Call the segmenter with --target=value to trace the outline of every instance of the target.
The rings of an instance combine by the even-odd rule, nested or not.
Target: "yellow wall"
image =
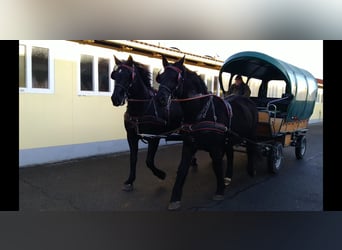
[[[19,149],[26,149],[73,144],[120,139],[126,138],[123,122],[123,114],[126,108],[124,107],[114,107],[111,102],[110,96],[81,96],[77,95],[77,81],[76,73],[77,66],[76,62],[58,59],[55,59],[55,88],[54,93],[50,94],[24,93],[19,93]]]
[[[79,63],[76,59],[79,55],[78,48],[84,47],[84,49],[92,50],[94,48],[87,46],[83,46],[76,43],[63,41],[47,41],[52,44],[57,44],[54,48],[54,89],[53,93],[32,93],[24,91],[19,92],[19,150],[31,149],[99,142],[126,139],[126,133],[124,127],[123,115],[127,106],[117,107],[113,106],[110,98],[111,92],[107,95],[78,95],[78,67]],[[160,60],[147,58],[139,55],[134,55],[135,60],[150,64],[155,64],[162,68]],[[120,59],[127,58],[127,53],[109,50],[109,54],[116,54]],[[312,117],[313,118],[319,117],[319,109],[316,108]],[[322,105],[320,105],[321,117],[323,114]],[[216,75],[214,71],[210,71],[210,74]]]

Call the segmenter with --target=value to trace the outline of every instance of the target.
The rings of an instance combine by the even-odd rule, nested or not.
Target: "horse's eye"
[[[118,73],[121,73],[122,71],[122,69],[120,69],[119,68]]]

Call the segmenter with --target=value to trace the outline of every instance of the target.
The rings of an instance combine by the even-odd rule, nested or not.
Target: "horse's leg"
[[[256,172],[254,164],[255,154],[256,150],[256,146],[252,143],[247,142],[246,148],[247,152],[247,171],[250,176],[253,177],[256,175]]]
[[[127,131],[127,138],[130,150],[130,171],[128,179],[124,182],[124,186],[123,186],[122,190],[127,191],[132,191],[133,189],[133,182],[135,181],[136,175],[137,154],[138,152],[138,144],[139,138],[136,133]]]
[[[233,173],[233,168],[234,156],[234,152],[233,145],[232,144],[228,142],[225,149],[227,165],[226,163],[226,171],[224,179],[224,182],[225,186],[228,186],[231,182],[232,177]]]
[[[168,208],[170,210],[176,210],[180,208],[181,207],[181,203],[182,191],[188,172],[192,158],[195,152],[195,150],[192,144],[190,143],[186,143],[184,140],[183,144],[181,161],[178,167],[176,179],[174,184],[170,201]]]
[[[190,165],[192,167],[192,171],[197,171],[198,168],[197,159],[195,156],[195,152],[194,155],[192,157]]]
[[[212,160],[212,164],[214,172],[216,177],[217,183],[217,187],[216,192],[213,198],[213,200],[223,200],[224,198],[224,190],[225,186],[223,176],[223,160],[224,152],[220,150],[215,149],[209,152],[209,153]]]
[[[154,159],[159,145],[160,139],[161,138],[153,138],[148,140],[148,149],[146,161],[146,165],[150,168],[154,175],[161,179],[165,179],[166,175],[167,174],[163,171],[157,168],[154,163]]]

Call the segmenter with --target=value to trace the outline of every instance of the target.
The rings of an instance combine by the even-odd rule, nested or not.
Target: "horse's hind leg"
[[[225,188],[223,177],[223,160],[224,152],[222,152],[219,150],[212,150],[214,151],[210,151],[210,156],[212,160],[212,164],[214,172],[216,177],[217,183],[217,187],[216,192],[213,198],[215,200],[223,200],[224,198],[224,186]]]
[[[229,143],[226,146],[226,159],[227,163],[226,166],[226,170],[225,174],[224,181],[225,186],[228,186],[231,182],[232,177],[233,173],[233,169],[234,153],[233,145]]]
[[[192,171],[197,171],[198,168],[197,159],[195,156],[195,152],[194,155],[193,154],[190,164],[191,168],[192,166]]]
[[[161,179],[165,179],[166,175],[166,173],[156,167],[154,161],[157,149],[158,149],[160,138],[153,138],[148,140],[148,150],[147,154],[146,163],[147,167],[150,168],[154,175]]]

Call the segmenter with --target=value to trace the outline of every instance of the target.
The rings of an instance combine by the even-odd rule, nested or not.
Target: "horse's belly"
[[[211,151],[214,149],[223,148],[225,144],[225,137],[222,135],[217,133],[207,132],[202,132],[200,133],[191,135],[190,138],[191,141],[197,149],[207,151]]]

